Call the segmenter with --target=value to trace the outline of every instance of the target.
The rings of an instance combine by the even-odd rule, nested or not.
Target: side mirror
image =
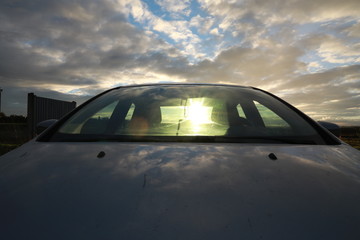
[[[59,120],[56,119],[48,119],[50,120],[46,120],[41,122],[37,124],[36,129],[36,134],[38,135],[51,126]]]
[[[328,122],[322,121],[318,121],[318,123],[329,131],[337,137],[340,137],[341,135],[341,128],[336,124]]]

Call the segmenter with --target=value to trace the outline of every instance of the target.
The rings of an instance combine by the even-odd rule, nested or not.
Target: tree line
[[[13,115],[7,116],[2,112],[0,112],[0,123],[25,123],[27,122],[27,118],[21,115]]]

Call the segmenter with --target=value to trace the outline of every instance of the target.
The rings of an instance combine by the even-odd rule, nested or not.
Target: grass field
[[[10,151],[15,149],[20,146],[22,145],[20,144],[4,144],[0,143],[0,156]]]
[[[342,127],[341,130],[341,140],[347,143],[353,147],[359,150],[360,150],[360,127]]]
[[[13,150],[14,149],[23,144],[29,140],[27,132],[27,127],[26,123],[0,123],[0,155],[2,155],[9,151]]]
[[[359,150],[360,150],[360,138],[352,137],[348,137],[346,138],[342,137],[341,140],[345,142],[355,148]]]

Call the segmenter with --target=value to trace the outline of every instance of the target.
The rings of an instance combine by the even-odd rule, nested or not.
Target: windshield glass
[[[157,85],[151,86],[126,87],[115,89],[95,99],[80,109],[61,126],[53,136],[52,140],[74,141],[119,140],[134,139],[138,141],[145,140],[166,140],[176,141],[190,137],[204,137],[216,139],[220,141],[231,141],[235,139],[263,139],[271,141],[290,141],[300,140],[301,142],[314,143],[321,141],[315,130],[300,116],[287,106],[271,96],[258,90],[248,88],[225,86],[184,85]]]

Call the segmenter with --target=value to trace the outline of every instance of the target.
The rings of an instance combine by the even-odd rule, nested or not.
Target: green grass
[[[29,140],[27,132],[27,127],[26,123],[0,123],[0,156],[20,146]]]
[[[27,129],[27,125],[23,123],[0,123],[0,143],[3,144],[21,144],[29,140],[28,135]]]
[[[4,144],[0,143],[0,156],[10,151],[15,149],[21,145],[22,144]]]
[[[345,142],[355,148],[359,150],[360,150],[360,138],[356,137],[344,137],[340,139]]]

